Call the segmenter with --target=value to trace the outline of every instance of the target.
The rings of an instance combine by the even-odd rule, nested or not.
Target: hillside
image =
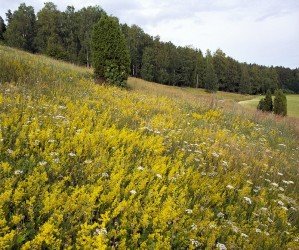
[[[224,93],[212,96],[189,89],[179,90],[166,86],[167,90],[156,89],[152,83],[143,82],[144,90],[137,79],[130,78],[128,90],[105,86],[95,85],[91,78],[92,72],[87,69],[0,46],[0,240],[0,249],[195,249],[299,249],[299,187],[298,178],[299,148],[298,137],[287,120],[276,121],[270,117],[248,113],[231,99],[241,100],[236,96],[223,98]]]

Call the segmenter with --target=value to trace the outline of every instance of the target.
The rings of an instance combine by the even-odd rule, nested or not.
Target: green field
[[[91,70],[0,46],[0,249],[163,249],[269,249],[299,249],[299,168],[299,135],[290,117],[283,118],[244,109],[238,102],[253,97],[221,92],[210,95],[199,89],[170,87],[131,78],[127,90],[94,83]]]
[[[288,116],[294,117],[298,117],[299,119],[299,95],[287,95],[287,108]],[[245,107],[250,107],[248,108],[256,109],[259,102],[263,96],[258,96],[254,98],[249,100],[242,101],[238,102]]]

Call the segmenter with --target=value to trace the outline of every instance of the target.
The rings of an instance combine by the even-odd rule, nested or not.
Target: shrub
[[[287,102],[286,97],[281,89],[275,92],[274,107],[273,109],[275,114],[282,115],[282,116],[286,116],[287,114]]]
[[[259,103],[257,108],[260,110],[264,111],[265,112],[272,112],[273,110],[273,104],[271,92],[269,89],[266,94],[265,98],[262,98]]]

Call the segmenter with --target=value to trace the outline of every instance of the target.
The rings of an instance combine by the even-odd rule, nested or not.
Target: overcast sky
[[[227,55],[241,62],[255,63],[270,66],[283,66],[293,68],[299,67],[299,0],[175,0],[130,0],[126,1],[116,0],[52,0],[60,10],[65,10],[67,5],[73,5],[77,10],[83,7],[99,5],[109,14],[117,16],[122,23],[137,24],[147,33],[154,36],[159,35],[162,41],[171,41],[176,45],[184,46],[189,45],[201,49],[204,54],[207,49],[214,51],[220,47]],[[29,1],[15,0],[0,0],[0,14],[5,20],[5,12],[10,8],[13,12],[23,2],[34,7],[36,13],[43,7],[45,0],[33,0]]]

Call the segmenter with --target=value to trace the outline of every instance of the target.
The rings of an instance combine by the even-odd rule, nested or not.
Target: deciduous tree
[[[19,7],[12,15],[10,11],[8,11],[7,16],[8,24],[6,32],[4,33],[4,37],[8,45],[14,47],[33,52],[35,51],[34,41],[35,33],[36,33],[35,26],[36,17],[35,16],[34,9],[32,6],[28,6],[24,3],[19,6]]]

